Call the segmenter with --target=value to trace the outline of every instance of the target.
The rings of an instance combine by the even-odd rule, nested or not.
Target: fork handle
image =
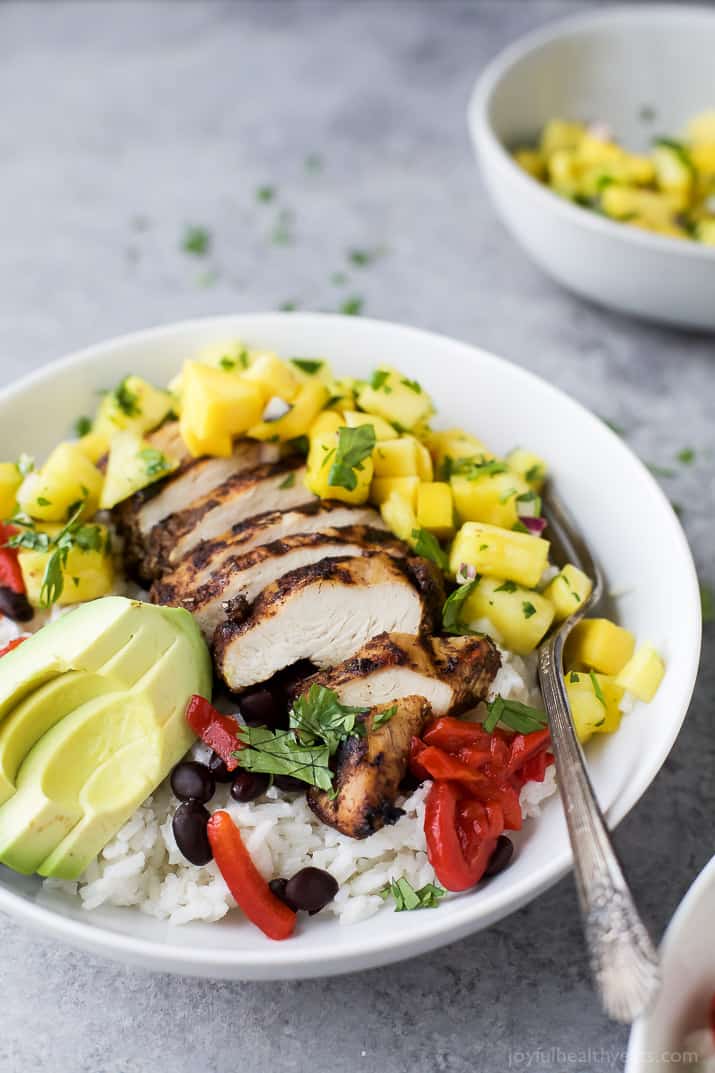
[[[542,645],[539,655],[539,679],[551,731],[552,747],[573,855],[574,871],[591,968],[606,1012],[616,1020],[629,1024],[650,1004],[659,984],[658,957],[647,931],[638,913],[587,772],[583,754],[575,732],[562,675],[564,630]]]

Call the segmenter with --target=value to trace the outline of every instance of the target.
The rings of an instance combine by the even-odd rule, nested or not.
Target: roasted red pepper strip
[[[0,547],[0,587],[7,588],[16,593],[25,594],[26,590],[22,573],[19,563],[16,549],[12,548]]]
[[[231,893],[246,916],[271,939],[282,940],[291,937],[296,925],[296,913],[276,897],[256,868],[243,842],[240,832],[227,812],[220,810],[213,813],[207,827],[209,842],[217,865]]]
[[[410,753],[410,771],[415,778],[421,781],[426,780],[430,778],[429,772],[420,764],[419,757],[426,747],[420,738],[413,736],[411,740]]]
[[[471,786],[475,784],[481,785],[486,791],[491,784],[489,779],[482,772],[474,770],[458,758],[451,755],[440,748],[428,746],[418,755],[418,763],[434,780],[449,780],[459,782]]]
[[[459,795],[459,788],[454,784],[447,781],[435,781],[430,789],[426,802],[424,828],[426,836],[429,859],[441,884],[448,890],[457,891],[468,889],[476,884],[477,879],[466,861],[457,828]]]
[[[16,648],[26,640],[28,639],[26,635],[10,640],[0,651],[0,658]]]
[[[234,771],[238,766],[238,762],[233,754],[242,746],[236,735],[238,724],[235,720],[218,712],[206,699],[198,695],[193,695],[189,701],[186,711],[186,719],[193,731],[222,758],[228,771]]]
[[[513,775],[530,759],[546,748],[550,739],[549,729],[545,729],[526,734],[518,734],[512,739],[508,762],[507,774]]]
[[[472,746],[488,751],[490,747],[490,735],[484,730],[480,724],[467,722],[453,717],[444,716],[437,719],[431,723],[423,734],[423,740],[427,745],[436,746],[450,752],[459,750],[463,747]]]

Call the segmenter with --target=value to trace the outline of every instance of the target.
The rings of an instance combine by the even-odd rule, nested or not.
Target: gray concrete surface
[[[528,263],[494,217],[472,161],[463,115],[471,82],[490,55],[520,33],[577,5],[549,2],[403,3],[6,3],[0,6],[0,364],[3,382],[84,344],[128,330],[199,314],[273,308],[288,300],[307,308],[334,310],[349,297],[361,297],[368,314],[429,327],[482,344],[554,381],[625,429],[628,441],[645,459],[676,470],[663,484],[680,505],[703,579],[713,586],[713,421],[715,340],[658,329],[595,309],[562,291]],[[0,918],[1,1073],[126,1073],[261,1070],[499,1073],[511,1068],[604,1072],[622,1068],[627,1031],[605,1022],[590,990],[570,879],[492,930],[418,960],[336,981],[262,985],[197,982],[139,973],[76,954]],[[657,934],[712,851],[715,792],[712,717],[715,682],[711,625],[699,687],[682,735],[655,784],[617,833],[638,899]],[[190,223],[211,229],[212,249],[206,258],[182,253],[181,237]],[[385,249],[368,267],[354,266],[345,256],[350,248]],[[694,465],[678,465],[675,452],[691,445],[698,452]],[[277,188],[273,202],[259,202],[255,192],[263,184]],[[319,169],[305,167],[309,154],[319,154]]]

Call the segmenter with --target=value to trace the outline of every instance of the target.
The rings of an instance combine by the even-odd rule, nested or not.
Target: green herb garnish
[[[77,505],[68,521],[55,538],[51,539],[46,533],[38,532],[34,526],[34,522],[23,515],[15,515],[12,520],[14,524],[22,527],[23,531],[13,536],[8,542],[8,546],[28,548],[32,550],[51,553],[46,563],[40,590],[40,602],[43,607],[49,607],[58,601],[64,587],[64,570],[70,550],[75,546],[84,551],[104,551],[108,554],[109,546],[99,525],[82,524],[81,517],[85,504],[84,500]]]
[[[350,736],[362,736],[364,729],[361,723],[357,723],[357,717],[365,713],[368,709],[364,707],[355,707],[341,704],[336,693],[328,688],[314,683],[307,693],[296,699],[290,713],[290,728],[295,731],[301,744],[306,745],[326,745],[331,756],[335,753],[341,741]]]
[[[491,733],[500,722],[516,732],[526,734],[546,728],[548,721],[544,712],[514,700],[505,699],[498,695],[495,699],[486,705],[488,715],[484,722],[484,729]]]
[[[474,590],[478,583],[478,578],[468,581],[452,592],[445,602],[442,609],[442,627],[444,632],[459,636],[470,634],[472,631],[461,622],[461,614],[464,604]]]
[[[358,296],[351,296],[344,301],[341,305],[339,311],[342,315],[355,316],[360,315],[364,306],[364,300]]]
[[[484,476],[492,476],[509,471],[506,463],[498,460],[488,460],[480,457],[451,460],[451,475],[463,475],[469,480],[476,480]]]
[[[422,394],[422,389],[420,385],[416,380],[412,380],[408,378],[403,377],[400,382],[406,387],[413,392],[417,394]]]
[[[273,775],[287,775],[327,791],[333,790],[332,773],[329,765],[330,755],[327,745],[304,746],[299,744],[294,734],[289,730],[273,731],[265,727],[246,727],[237,728],[237,739],[243,746],[234,754],[244,770]]]
[[[607,706],[606,700],[597,678],[593,670],[592,669],[589,673],[590,678],[595,696],[605,709]]]
[[[84,415],[77,418],[74,424],[74,432],[77,438],[80,438],[86,435],[91,431],[92,425],[92,419],[85,415]]]
[[[204,256],[209,252],[211,244],[211,234],[205,227],[197,226],[190,226],[186,228],[182,241],[182,248],[184,252],[189,253],[195,256]]]
[[[446,893],[445,889],[433,883],[427,884],[418,890],[414,889],[405,877],[389,882],[379,893],[384,900],[391,896],[394,898],[396,912],[435,908]]]
[[[324,361],[319,359],[312,359],[290,358],[291,363],[304,373],[311,376],[316,374],[324,367]]]
[[[624,427],[609,419],[601,416],[601,421],[617,435],[621,437],[625,436],[626,431]]]
[[[348,260],[354,265],[358,267],[364,267],[369,265],[380,256],[381,251],[377,250],[357,249],[351,249],[348,254]]]
[[[276,197],[276,190],[274,186],[268,185],[262,185],[257,188],[256,193],[256,200],[265,203],[271,202]]]
[[[544,475],[544,467],[540,464],[536,463],[525,471],[524,478],[527,483],[532,483],[542,479]]]
[[[677,452],[676,457],[677,461],[683,464],[689,465],[695,461],[696,453],[693,448],[684,448]]]
[[[374,371],[370,380],[370,386],[373,390],[378,391],[382,390],[387,393],[390,389],[386,386],[390,375],[388,370],[379,369]]]
[[[397,705],[395,704],[372,718],[370,730],[373,731],[379,729],[390,721],[397,712]]]
[[[141,414],[141,410],[139,406],[139,395],[128,387],[128,377],[125,377],[110,394],[118,409],[128,417],[133,417]]]
[[[328,480],[329,486],[342,487],[352,492],[357,486],[357,480],[356,471],[364,470],[363,463],[373,452],[376,441],[375,431],[373,425],[363,425],[355,428],[341,427],[338,431],[338,442],[335,455],[330,470]]]
[[[144,462],[147,477],[157,478],[171,471],[172,465],[164,454],[156,448],[152,447],[148,447],[141,449],[138,453],[138,457]]]
[[[654,476],[666,478],[670,478],[676,476],[675,472],[672,468],[653,463],[646,463],[646,465],[649,470]]]
[[[524,617],[528,619],[537,613],[535,608],[533,604],[529,601],[524,601],[522,604],[522,609]]]
[[[279,490],[283,490],[292,488],[295,484],[295,474],[290,472],[278,486]]]
[[[494,591],[497,592],[502,592],[513,593],[517,591],[517,587],[516,583],[511,580],[504,580],[501,585],[497,587]]]
[[[279,307],[279,311],[284,312],[294,312],[298,308],[298,304],[294,301],[286,301],[281,303]]]
[[[428,559],[434,562],[442,571],[446,572],[449,567],[449,560],[447,555],[434,535],[424,528],[413,529],[411,535],[413,543],[412,544],[413,549],[417,555]]]
[[[299,454],[306,456],[308,455],[310,445],[308,437],[305,434],[286,441],[291,450]]]

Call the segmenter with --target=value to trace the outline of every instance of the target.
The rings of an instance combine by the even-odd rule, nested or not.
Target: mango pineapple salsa
[[[517,148],[514,158],[526,172],[561,196],[612,219],[653,233],[715,245],[715,114],[714,110],[690,120],[682,137],[658,137],[646,154],[631,153],[615,141],[603,124],[586,125],[555,118],[546,124],[536,146]]]

